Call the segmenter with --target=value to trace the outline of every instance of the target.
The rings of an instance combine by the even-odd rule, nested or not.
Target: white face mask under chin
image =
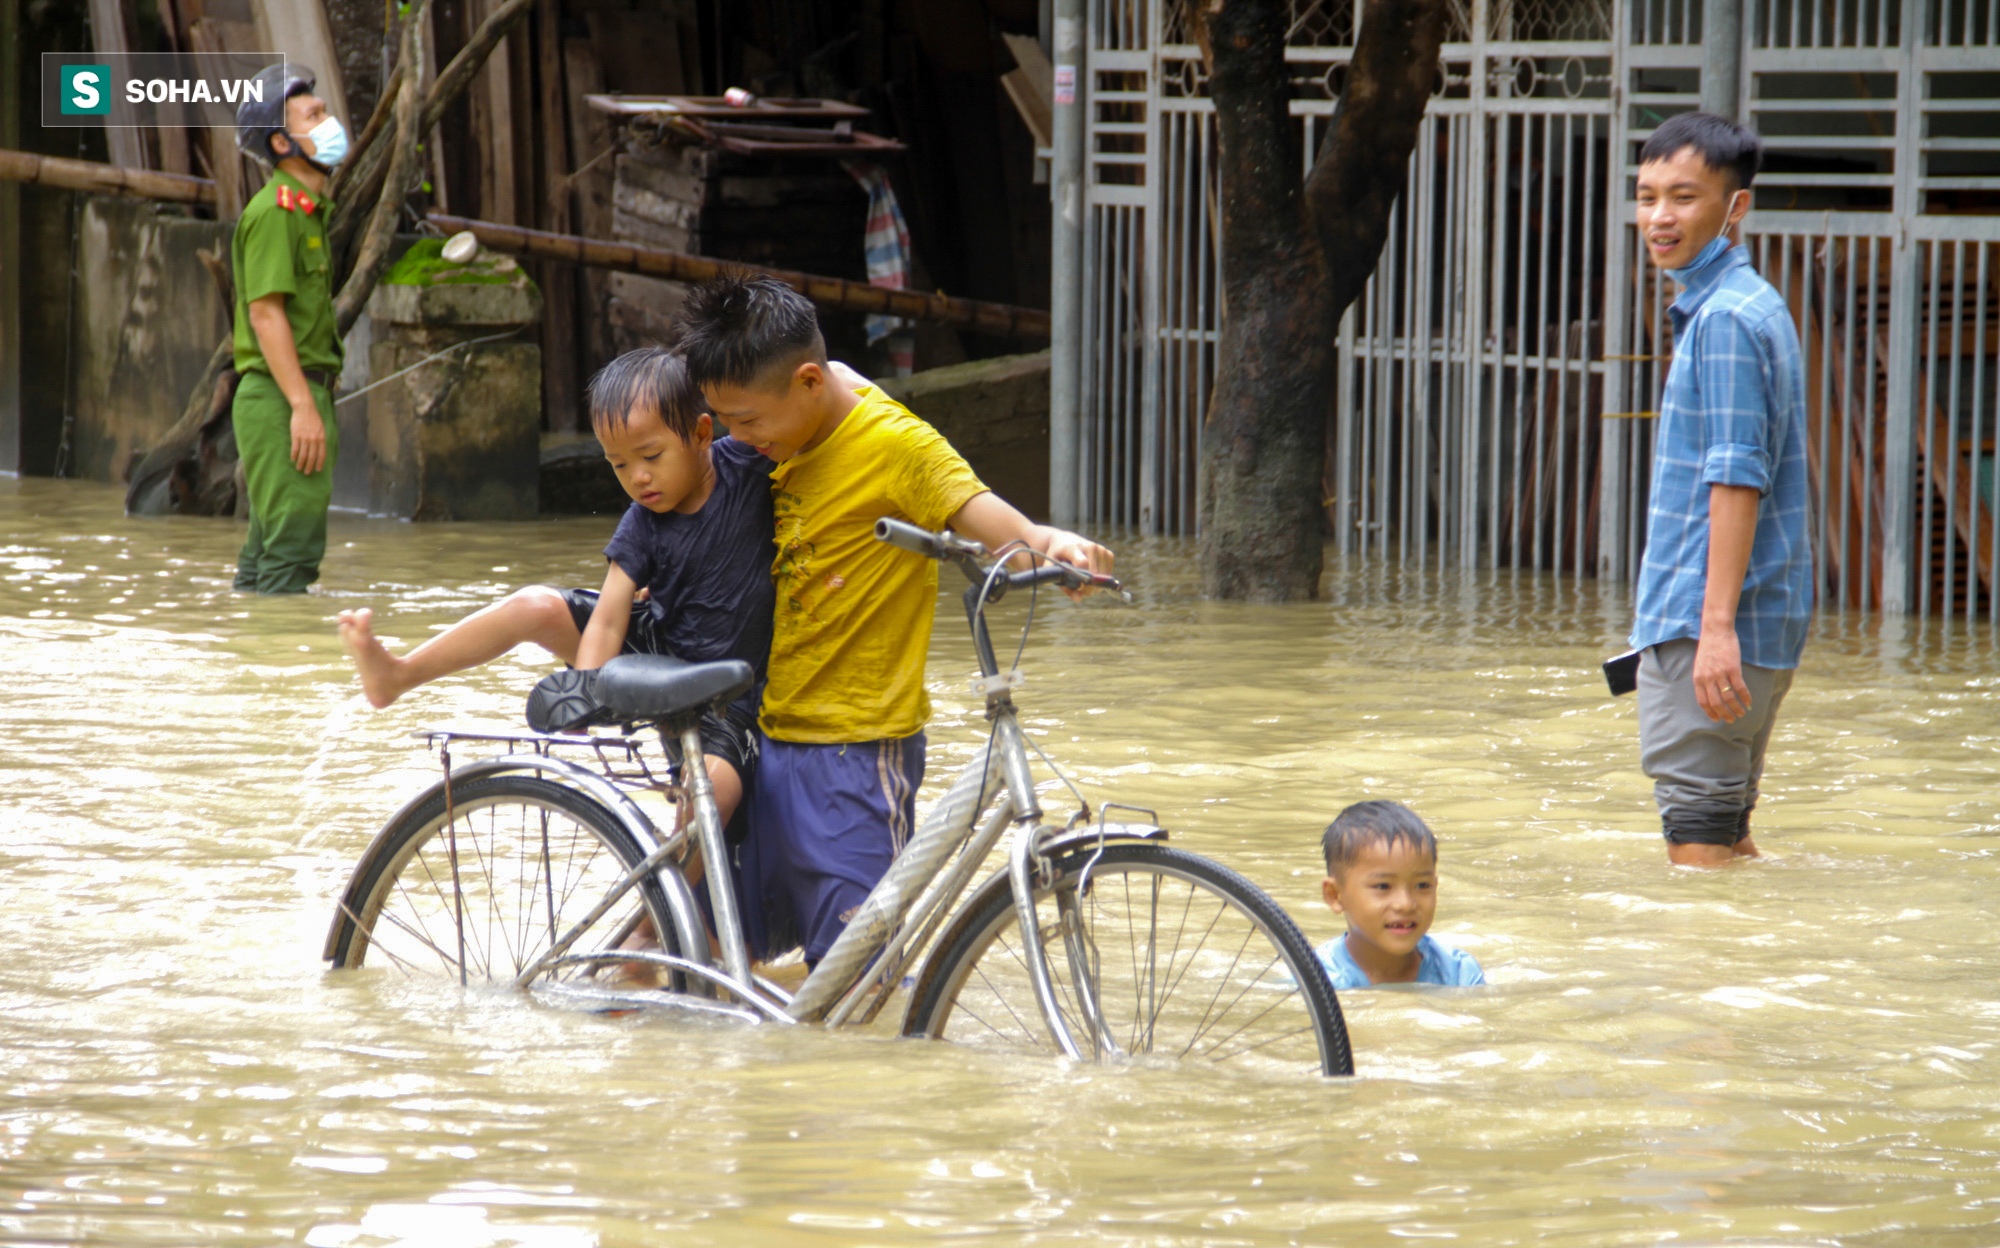
[[[348,138],[344,127],[337,117],[327,116],[304,136],[289,135],[300,155],[304,151],[296,146],[300,138],[311,139],[316,154],[308,159],[330,170],[338,166],[348,153]]]

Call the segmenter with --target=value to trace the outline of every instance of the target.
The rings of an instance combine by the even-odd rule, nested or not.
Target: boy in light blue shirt
[[[1326,830],[1322,841],[1327,874],[1322,886],[1325,904],[1346,919],[1347,933],[1318,947],[1317,955],[1337,991],[1407,983],[1458,986],[1480,985],[1486,981],[1475,958],[1428,935],[1435,913],[1437,894],[1437,845],[1433,833],[1413,811],[1397,802],[1369,801],[1347,806]]]

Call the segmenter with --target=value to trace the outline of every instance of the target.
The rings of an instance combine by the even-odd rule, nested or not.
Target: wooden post
[[[88,0],[93,49],[97,54],[118,55],[132,52],[132,34],[125,0]],[[131,127],[106,125],[104,129],[110,163],[132,169],[147,169],[141,130]]]
[[[484,218],[507,224],[519,223],[515,205],[515,157],[512,118],[512,80],[510,50],[514,40],[510,37],[503,40],[478,73],[473,90],[468,93],[471,104],[471,133],[481,146],[479,176],[480,212]],[[471,10],[476,24],[486,19],[496,6],[492,0],[475,0]]]
[[[11,182],[0,183],[0,473],[17,473],[21,467],[21,421],[20,388],[21,374],[20,189]],[[20,141],[19,79],[22,56],[20,48],[21,4],[16,0],[0,0],[0,146],[11,148]]]
[[[191,146],[198,141],[195,131],[184,127],[162,127],[157,132],[160,166],[164,172],[186,175],[192,173]],[[186,0],[158,0],[159,16],[164,28],[170,51],[179,53],[191,50],[179,12]]]
[[[609,118],[594,109],[580,106],[568,109],[571,158],[564,178],[575,199],[572,220],[574,232],[593,239],[610,239],[612,231],[613,139]],[[590,372],[610,361],[612,354],[608,309],[610,277],[605,270],[590,268],[579,274],[582,372]],[[570,101],[603,91],[604,82],[590,39],[578,37],[566,39],[562,45],[566,91]]]
[[[536,215],[552,233],[570,233],[570,199],[564,183],[572,161],[568,145],[569,127],[565,105],[564,70],[559,23],[559,0],[540,0],[535,33],[541,124],[534,130],[541,138],[543,195]],[[550,432],[572,432],[579,429],[576,306],[577,273],[564,265],[540,265],[545,307],[542,321],[544,412]]]

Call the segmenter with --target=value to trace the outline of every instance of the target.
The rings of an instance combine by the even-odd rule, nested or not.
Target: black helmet
[[[235,116],[239,149],[268,164],[276,164],[279,158],[270,147],[270,135],[286,130],[285,102],[294,95],[312,91],[316,84],[315,73],[301,64],[280,62],[266,67],[254,77],[250,92],[238,108]]]

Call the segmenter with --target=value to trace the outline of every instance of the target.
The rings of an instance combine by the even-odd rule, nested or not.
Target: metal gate
[[[1377,272],[1339,327],[1339,376],[1326,469],[1328,513],[1338,548],[1418,567],[1451,564],[1629,578],[1642,555],[1651,424],[1672,346],[1664,309],[1673,292],[1637,249],[1630,195],[1637,150],[1654,126],[1700,102],[1703,0],[1477,0],[1453,7],[1441,75]],[[1990,614],[2000,521],[1995,447],[2000,328],[2000,0],[1745,0],[1742,111],[1768,144],[1747,240],[1757,265],[1791,301],[1806,348],[1820,581],[1824,601],[1927,613]],[[1219,294],[1214,108],[1180,0],[1091,0],[1087,70],[1084,380],[1080,513],[1092,522],[1185,536],[1195,529],[1198,431],[1214,375]],[[1293,0],[1288,66],[1307,164],[1330,116],[1357,28],[1353,0]]]

